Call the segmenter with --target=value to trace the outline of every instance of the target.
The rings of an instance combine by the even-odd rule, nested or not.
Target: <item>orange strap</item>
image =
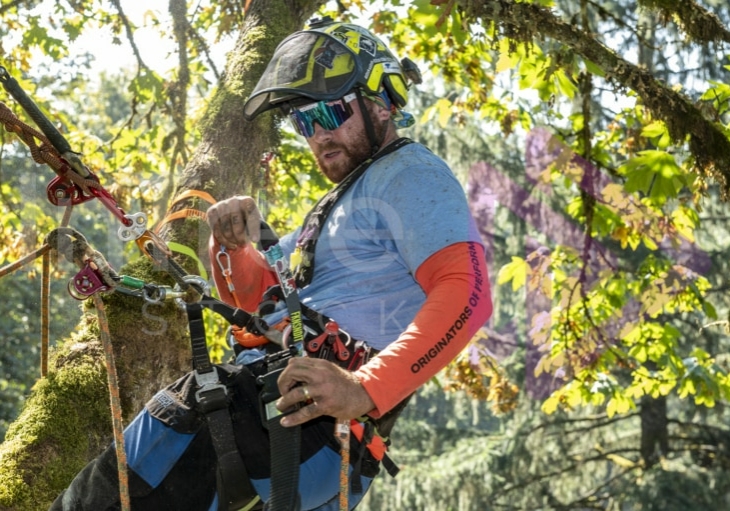
[[[163,225],[164,225],[174,220],[195,217],[206,220],[207,216],[206,212],[194,209],[186,208],[167,215],[165,217],[155,228],[154,232],[159,233]],[[180,201],[193,197],[199,198],[207,202],[212,205],[217,202],[211,195],[206,192],[195,190],[186,190],[175,198],[175,199],[170,206],[170,208]]]
[[[387,447],[382,437],[375,434],[371,440],[366,446],[370,452],[377,461],[381,461],[384,457],[387,451]],[[352,419],[350,423],[350,429],[352,433],[358,441],[362,442],[364,431],[364,425],[356,419]]]
[[[269,339],[264,336],[260,336],[249,332],[244,328],[234,326],[230,329],[232,334],[238,344],[246,348],[254,348],[265,344],[269,342]]]

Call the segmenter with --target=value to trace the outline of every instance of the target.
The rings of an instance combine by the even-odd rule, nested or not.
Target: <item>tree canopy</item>
[[[720,471],[728,462],[724,406],[729,398],[726,202],[730,193],[729,75],[730,7],[723,1],[414,0],[344,1],[276,0],[169,2],[166,9],[131,18],[119,0],[11,1],[0,2],[0,62],[51,119],[126,211],[143,211],[153,226],[170,210],[205,209],[206,202],[182,193],[199,189],[220,200],[236,193],[255,195],[277,230],[291,229],[327,186],[315,170],[303,143],[286,130],[275,113],[245,122],[241,107],[279,41],[318,14],[362,23],[387,40],[396,53],[419,63],[426,83],[410,91],[410,104],[419,122],[409,133],[449,161],[464,185],[487,247],[496,313],[467,351],[438,380],[443,386],[491,403],[490,419],[461,438],[450,437],[448,424],[429,425],[416,406],[404,431],[404,453],[425,464],[395,490],[385,485],[371,496],[372,507],[397,500],[410,509],[483,509],[479,503],[510,509],[619,509],[617,502],[656,503],[644,509],[670,509],[658,495],[685,487],[710,507],[729,489]],[[31,362],[39,356],[31,334],[39,328],[39,304],[28,289],[39,288],[40,263],[32,263],[21,275],[0,279],[6,297],[0,377],[0,428],[12,422],[0,450],[0,509],[37,509],[46,506],[80,467],[110,440],[105,374],[93,304],[85,302],[79,312],[66,297],[51,308],[55,349],[48,374],[29,391],[38,374]],[[174,304],[142,305],[138,298],[105,294],[126,419],[134,415],[153,392],[188,368],[185,323]],[[45,202],[45,186],[54,176],[48,167],[34,164],[17,135],[0,130],[0,264],[4,266],[37,249],[64,214]],[[116,238],[117,225],[107,211],[90,201],[74,208],[71,221],[122,273],[165,284],[170,279],[131,245]],[[194,216],[166,223],[160,234],[189,272],[205,273],[208,232],[203,221]],[[133,57],[133,68],[96,74],[93,54],[74,52],[73,42],[90,31],[112,38]],[[162,69],[152,66],[136,36],[144,29],[156,31],[173,49]],[[714,493],[700,482],[676,474],[697,469],[711,472]],[[31,122],[12,99],[0,91],[0,100],[20,119]],[[53,270],[66,279],[78,271],[60,259]],[[425,446],[431,428],[438,428],[444,445]],[[437,479],[441,463],[464,484]],[[95,404],[84,411],[72,405],[80,394]],[[478,459],[468,463],[458,454],[471,452],[480,444]],[[220,45],[229,49],[223,66],[216,54]],[[74,437],[73,431],[89,431],[88,438]],[[621,424],[634,432],[621,438]],[[30,395],[21,415],[16,407]]]

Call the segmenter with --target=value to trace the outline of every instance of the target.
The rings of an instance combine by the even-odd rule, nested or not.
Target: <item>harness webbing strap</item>
[[[267,510],[276,511],[298,511],[300,507],[300,500],[298,491],[300,464],[301,436],[300,427],[283,427],[280,423],[280,416],[268,422],[269,433],[271,448],[271,497],[267,505]]]
[[[214,370],[208,354],[205,333],[204,322],[202,312],[202,306],[198,303],[188,303],[186,307],[188,318],[191,341],[192,357],[193,368],[197,373],[202,374],[209,373]]]
[[[296,249],[299,254],[300,261],[294,273],[298,287],[303,288],[311,282],[314,273],[315,257],[315,250],[321,229],[334,206],[345,193],[374,162],[412,142],[409,138],[399,138],[389,144],[376,154],[363,162],[350,173],[347,177],[320,199],[307,214],[304,220],[300,235],[296,243]]]
[[[282,415],[275,410],[275,400],[280,396],[276,382],[283,367],[265,375],[261,398],[267,412],[265,418],[270,438],[271,464],[271,497],[266,509],[270,511],[296,511],[300,510],[299,481],[301,442],[301,426],[283,427],[280,422]],[[279,244],[279,240],[274,232],[266,223],[261,222],[261,245],[268,263],[276,273],[289,315],[294,343],[293,348],[299,353],[303,352],[304,334],[300,302],[295,281],[290,271],[288,262]]]
[[[230,412],[228,407],[229,399],[227,387],[221,383],[217,370],[210,360],[207,349],[203,317],[203,306],[199,303],[186,304],[190,332],[194,374],[199,387],[196,393],[196,404],[199,411],[204,414],[217,459],[217,471],[216,475],[219,504],[218,511],[233,511],[241,508],[257,495],[250,481],[236,444]]]

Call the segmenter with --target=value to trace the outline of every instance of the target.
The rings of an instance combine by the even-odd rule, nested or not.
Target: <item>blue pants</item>
[[[216,493],[216,457],[205,420],[190,406],[195,387],[193,378],[189,374],[157,394],[126,428],[124,437],[133,510],[218,511],[218,497]],[[270,498],[270,456],[268,434],[261,422],[258,405],[258,392],[253,375],[245,368],[237,367],[222,375],[232,395],[230,408],[236,443],[255,491],[265,503]],[[335,511],[339,509],[339,489],[340,457],[334,434],[334,421],[322,417],[302,426],[299,489],[302,510]],[[119,507],[119,493],[115,451],[113,445],[84,468],[52,505],[51,511],[117,511]],[[361,500],[378,470],[377,462],[362,455],[357,473],[364,492],[357,494],[349,493],[349,508],[354,509]],[[366,452],[353,440],[350,453]],[[356,455],[352,461],[359,462]]]
[[[184,454],[191,443],[195,435],[177,433],[154,418],[144,411],[125,429],[125,448],[128,466],[151,486],[156,488]],[[300,465],[299,492],[303,510],[335,511],[339,509],[339,493],[340,455],[327,444]],[[270,498],[270,478],[250,479],[256,491],[264,502]],[[354,509],[365,493],[356,495],[349,492],[349,508]],[[373,478],[360,476],[365,492],[369,487]],[[215,494],[208,511],[216,511],[218,503]]]

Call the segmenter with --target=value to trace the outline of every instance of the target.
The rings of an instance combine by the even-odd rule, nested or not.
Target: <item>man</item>
[[[249,119],[276,107],[290,117],[295,130],[305,137],[323,174],[337,185],[320,201],[298,231],[282,238],[279,245],[294,265],[301,306],[333,319],[350,340],[364,342],[374,355],[359,367],[318,358],[319,352],[291,359],[278,377],[280,424],[285,427],[303,425],[299,489],[301,509],[337,510],[339,458],[334,440],[333,418],[389,428],[394,410],[457,355],[492,313],[484,251],[460,186],[445,163],[421,145],[397,137],[396,127],[413,121],[406,112],[408,60],[401,65],[379,39],[362,28],[328,20],[283,40],[243,110]],[[133,490],[133,509],[153,509],[153,503],[170,506],[183,486],[188,494],[183,509],[221,509],[211,468],[216,464],[204,426],[185,437],[145,410],[125,432]],[[211,230],[211,261],[224,254],[231,267],[225,275],[214,265],[216,283],[223,300],[245,310],[256,311],[266,289],[277,281],[263,257],[252,245],[260,239],[261,214],[251,197],[234,197],[211,206],[207,214]],[[245,424],[246,434],[235,438],[254,490],[265,501],[270,498],[270,471],[264,455],[269,450],[267,434],[250,426],[256,396],[238,388],[233,422],[238,434]],[[107,453],[81,473],[52,509],[106,509],[98,500],[92,505],[79,494],[102,487],[113,488],[112,454]],[[378,469],[360,467],[361,459],[352,461],[349,509],[358,504]],[[251,346],[252,332],[237,332],[239,363],[260,359],[272,346]],[[288,311],[282,300],[273,310],[266,309],[265,321],[275,329],[286,331]],[[254,363],[241,369],[250,388]],[[149,460],[163,455],[170,459],[156,465]],[[163,451],[154,445],[173,445]]]

